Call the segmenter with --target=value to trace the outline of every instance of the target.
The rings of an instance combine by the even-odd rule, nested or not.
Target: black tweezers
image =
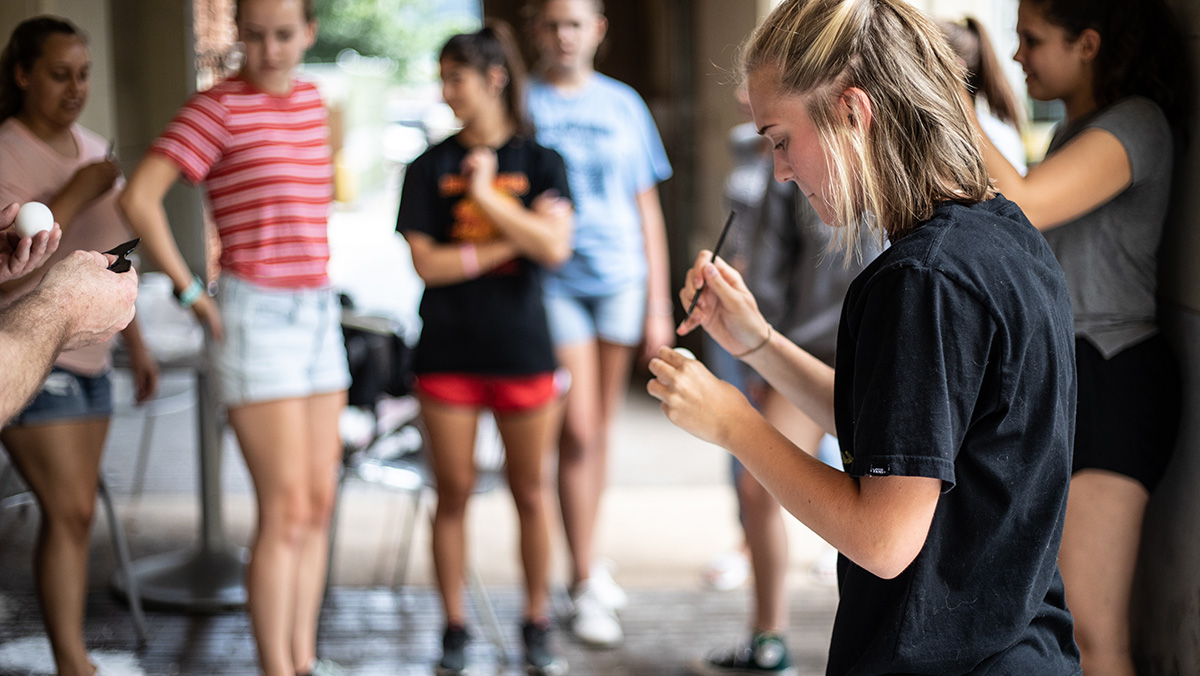
[[[104,253],[117,256],[117,260],[108,266],[108,270],[118,273],[122,273],[128,271],[131,266],[130,261],[125,258],[133,252],[140,242],[140,238],[136,238],[127,242],[121,244]]]

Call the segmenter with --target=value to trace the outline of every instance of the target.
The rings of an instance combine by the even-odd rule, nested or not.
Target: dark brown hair
[[[19,24],[14,30],[0,57],[0,123],[19,113],[24,105],[24,92],[16,83],[16,71],[18,67],[27,72],[31,71],[37,60],[42,57],[45,41],[50,35],[59,34],[77,36],[86,43],[88,38],[81,30],[68,20],[58,17],[46,15],[28,19]]]
[[[958,22],[940,21],[939,25],[952,48],[964,62],[967,70],[967,83],[973,96],[981,93],[987,102],[989,110],[1000,120],[1019,128],[1021,123],[1021,107],[1011,86],[1006,78],[987,32],[981,23],[973,17],[968,16]]]
[[[533,136],[533,127],[525,108],[524,97],[526,71],[511,28],[506,22],[490,18],[478,32],[453,35],[444,45],[439,55],[439,61],[448,60],[468,67],[486,76],[489,69],[495,66],[503,67],[507,74],[507,82],[502,93],[506,111],[517,127],[517,134],[523,136]]]
[[[1186,128],[1189,94],[1188,59],[1184,40],[1174,16],[1163,0],[1025,0],[1040,10],[1049,22],[1063,29],[1071,40],[1076,40],[1085,29],[1093,29],[1100,35],[1100,48],[1094,63],[1093,93],[1098,107],[1103,108],[1125,97],[1139,95],[1153,100],[1161,107],[1180,139]]]

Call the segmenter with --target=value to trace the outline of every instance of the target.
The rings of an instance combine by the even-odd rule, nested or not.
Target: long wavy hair
[[[17,84],[16,75],[17,67],[28,73],[32,70],[36,61],[42,57],[46,39],[53,34],[61,34],[80,37],[86,44],[87,36],[71,22],[61,17],[44,15],[28,19],[19,24],[14,30],[0,57],[0,123],[19,113],[24,107],[25,93]]]
[[[526,110],[524,92],[526,80],[526,71],[511,28],[505,21],[489,19],[480,31],[455,35],[446,42],[439,55],[439,60],[449,60],[468,67],[486,76],[490,68],[500,66],[507,72],[507,81],[501,94],[507,114],[516,125],[518,135],[528,137],[533,136],[534,128]]]
[[[1021,104],[1004,74],[988,33],[982,24],[973,17],[968,16],[957,22],[940,21],[939,25],[952,48],[965,64],[967,72],[967,83],[972,95],[982,95],[990,111],[998,119],[1020,129],[1023,117]]]
[[[767,68],[775,77],[780,93],[806,96],[807,111],[817,130],[830,167],[834,226],[840,226],[837,241],[849,259],[858,253],[857,246],[863,227],[878,241],[899,239],[932,216],[934,209],[944,201],[979,202],[995,196],[966,103],[960,95],[965,71],[939,30],[926,16],[902,0],[786,0],[776,7],[743,47],[740,60],[742,77]],[[835,111],[840,95],[853,86],[867,95],[873,112],[865,133],[849,124]]]

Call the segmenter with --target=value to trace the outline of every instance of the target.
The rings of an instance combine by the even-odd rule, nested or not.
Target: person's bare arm
[[[79,213],[96,199],[111,189],[120,174],[120,170],[114,160],[104,159],[79,167],[70,180],[47,205],[54,217],[59,234],[45,238],[61,237],[61,229],[70,229]],[[7,280],[0,279],[0,291],[10,291],[23,283],[28,276],[40,270],[45,264],[51,251],[35,263],[23,266],[22,274],[13,276]],[[41,238],[40,234],[34,240]]]
[[[786,399],[810,417],[828,433],[836,434],[834,419],[834,372],[832,368],[772,329],[758,309],[756,301],[739,273],[720,257],[710,263],[711,252],[701,251],[687,277],[679,298],[687,307],[696,294],[700,294],[694,313],[679,326],[678,333],[685,334],[700,326],[725,349],[753,368]]]
[[[897,476],[857,478],[828,466],[797,447],[769,424],[734,387],[714,377],[701,363],[664,347],[649,365],[654,377],[647,390],[662,402],[663,411],[673,423],[697,437],[723,447],[735,455],[784,508],[859,566],[882,578],[894,578],[910,565],[924,546],[940,494],[942,482],[936,478]]]
[[[119,205],[132,230],[141,238],[141,248],[171,280],[176,294],[183,292],[192,283],[193,274],[181,253],[171,230],[163,204],[164,197],[181,173],[178,167],[163,155],[148,153],[129,179],[119,200]],[[219,340],[222,336],[222,328],[215,302],[204,292],[191,308],[197,317],[209,327],[214,337]]]
[[[41,383],[59,352],[105,341],[128,325],[134,316],[134,304],[137,294],[137,273],[133,270],[118,274],[105,269],[116,258],[95,252],[76,251],[50,268],[39,286],[0,313],[0,421],[7,421],[28,399]]]
[[[976,118],[975,124],[980,137],[985,163],[1000,192],[1019,206],[1033,225],[1040,230],[1044,231],[1079,218],[1111,200],[1132,184],[1132,169],[1126,149],[1112,133],[1098,128],[1087,129],[1022,176],[1003,155],[983,132]]]
[[[65,186],[47,204],[54,216],[64,229],[70,229],[74,223],[76,216],[92,202],[110,190],[120,176],[120,168],[114,159],[103,159],[79,167]]]
[[[128,356],[133,378],[135,401],[140,404],[150,399],[157,389],[159,378],[159,367],[144,339],[139,322],[135,317],[121,333],[126,352]]]
[[[409,231],[404,236],[409,246],[415,270],[428,287],[434,287],[458,283],[490,271],[516,257],[517,251],[512,244],[504,240],[498,240],[477,244],[440,244],[424,233]],[[464,247],[471,247],[472,251],[464,252]],[[466,262],[473,257],[474,265]]]
[[[665,223],[658,189],[657,185],[637,195],[638,212],[641,218],[647,267],[647,293],[642,354],[642,361],[647,362],[656,354],[659,346],[674,346],[673,324],[674,318],[670,287],[669,251]]]
[[[469,179],[469,194],[501,233],[516,249],[518,254],[548,267],[558,267],[571,256],[572,211],[564,199],[557,204],[545,200],[554,200],[553,196],[544,194],[537,197],[544,203],[541,207],[527,208],[518,200],[496,189],[494,182],[497,170],[497,159],[494,151],[486,148],[477,148],[470,151],[463,163],[463,172]]]

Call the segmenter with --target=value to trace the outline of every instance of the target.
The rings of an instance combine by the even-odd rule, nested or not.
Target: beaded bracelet
[[[736,358],[740,360],[758,351],[767,345],[773,334],[773,327],[768,323],[768,331],[764,339],[756,346],[740,354],[732,355]]]
[[[189,285],[181,292],[175,293],[176,299],[183,308],[189,308],[195,304],[199,299],[204,290],[204,286],[199,277],[194,275]]]

